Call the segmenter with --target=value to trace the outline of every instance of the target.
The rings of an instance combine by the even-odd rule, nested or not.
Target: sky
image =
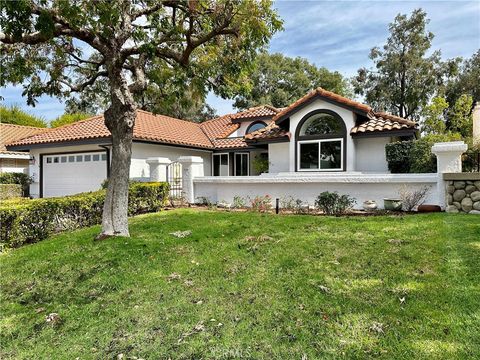
[[[370,49],[375,46],[383,46],[388,36],[388,25],[398,13],[409,14],[415,9],[420,8],[425,10],[429,19],[428,30],[435,34],[431,51],[441,49],[444,60],[458,56],[469,57],[480,48],[480,1],[407,1],[295,1],[277,0],[274,5],[284,22],[284,31],[275,34],[270,43],[269,50],[293,57],[301,56],[318,66],[323,66],[332,71],[338,71],[346,77],[352,77],[360,67],[370,67],[372,63],[368,57]],[[0,90],[0,94],[5,99],[1,102],[7,105],[17,104],[29,112],[42,117],[48,121],[52,120],[64,112],[64,104],[53,98],[44,96],[40,98],[35,108],[27,106],[25,99],[21,95],[22,87],[9,86]],[[224,100],[210,93],[206,101],[216,109],[219,115],[234,112],[231,100]]]

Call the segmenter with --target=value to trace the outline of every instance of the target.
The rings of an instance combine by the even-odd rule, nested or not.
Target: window
[[[54,163],[59,163],[59,157],[54,157],[53,160]]]
[[[67,161],[67,157],[66,156],[62,156],[61,159],[61,163],[66,163]]]
[[[101,160],[104,161],[108,160],[107,159],[107,155],[106,154],[102,154],[101,156]]]
[[[227,153],[222,153],[220,154],[213,154],[213,175],[216,176],[229,176],[229,154]]]
[[[77,155],[76,158],[76,162],[82,162],[83,160],[83,156],[81,155]]]
[[[306,115],[299,123],[296,134],[297,146],[296,150],[297,154],[297,171],[340,171],[344,170],[344,166],[346,131],[345,124],[339,115],[333,112],[325,110],[319,110]]]
[[[235,172],[235,176],[248,176],[249,174],[249,153],[235,153],[234,164]]]
[[[69,156],[68,158],[68,162],[75,162],[75,156]]]
[[[262,121],[258,121],[250,124],[246,131],[246,134],[248,134],[263,128],[266,127],[266,123],[265,123]]]
[[[84,161],[87,162],[91,161],[91,155],[85,155],[84,157]]]
[[[48,163],[52,163],[52,158],[51,157],[47,157],[46,162]]]
[[[99,161],[100,157],[100,156],[99,154],[95,154],[92,156],[92,160],[95,161]]]

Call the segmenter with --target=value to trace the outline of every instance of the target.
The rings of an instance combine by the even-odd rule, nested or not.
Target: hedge
[[[0,182],[0,200],[5,200],[9,199],[22,197],[22,186],[18,184],[1,184]]]
[[[32,177],[24,173],[18,172],[15,172],[11,173],[4,173],[0,174],[0,184],[17,184],[21,185],[21,188],[23,192],[23,196],[27,197],[29,194],[29,186],[32,182]]]
[[[101,222],[105,191],[99,191],[58,198],[36,199],[25,201],[7,201],[0,206],[0,246],[5,247],[17,247],[23,244],[41,241],[55,232],[64,231],[97,224]],[[169,189],[168,183],[136,183],[130,186],[128,211],[129,215],[158,211],[165,206],[168,199]]]

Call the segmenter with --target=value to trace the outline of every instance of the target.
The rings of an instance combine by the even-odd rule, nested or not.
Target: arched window
[[[297,171],[343,171],[345,168],[345,151],[346,129],[343,119],[337,113],[327,110],[317,110],[308,114],[302,119],[298,125],[296,133]]]
[[[266,123],[265,123],[262,121],[258,121],[251,123],[248,127],[245,134],[248,134],[261,129],[265,127],[266,127]]]

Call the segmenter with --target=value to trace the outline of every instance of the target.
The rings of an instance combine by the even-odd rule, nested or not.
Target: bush
[[[404,211],[411,211],[423,203],[425,199],[430,191],[430,186],[424,186],[416,190],[413,190],[404,185],[399,189],[399,196],[401,200]]]
[[[33,181],[32,177],[24,173],[15,172],[13,173],[4,173],[0,174],[0,184],[17,184],[21,185],[23,196],[28,196],[29,192],[29,186]]]
[[[272,202],[272,200],[270,195],[266,195],[264,196],[257,196],[253,198],[249,198],[251,209],[251,210],[261,212],[266,212],[272,208],[271,200]]]
[[[404,141],[402,142],[397,142],[391,143],[386,145],[385,149],[386,153],[386,159],[388,163],[388,169],[393,173],[408,173],[410,170],[410,154],[413,143],[412,141]]]
[[[315,206],[326,214],[329,215],[339,215],[344,213],[353,206],[356,202],[356,200],[347,195],[339,195],[338,192],[330,192],[322,192],[317,198],[315,202]]]
[[[0,200],[5,200],[14,198],[18,198],[22,197],[22,189],[21,185],[15,184],[0,184]]]
[[[74,229],[97,224],[101,222],[105,193],[104,189],[100,191],[59,198],[37,199],[19,202],[5,202],[0,208],[0,223],[2,224],[0,232],[0,245],[10,247],[17,247],[25,243],[37,242],[46,238],[54,232]],[[168,183],[137,183],[130,186],[128,210],[129,215],[157,211],[165,205],[168,198],[169,188]]]

